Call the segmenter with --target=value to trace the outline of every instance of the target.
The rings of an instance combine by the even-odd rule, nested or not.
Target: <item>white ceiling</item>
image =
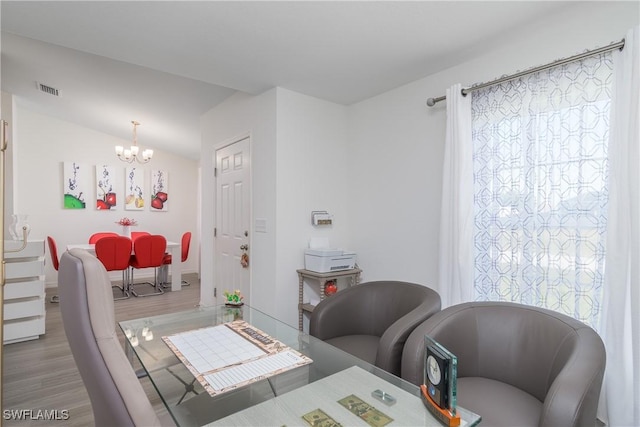
[[[540,1],[257,1],[1,1],[0,6],[2,36],[1,89],[16,95],[19,103],[32,110],[73,122],[125,139],[131,139],[131,120],[139,120],[138,137],[140,146],[173,151],[179,146],[189,158],[198,158],[200,149],[199,117],[236,91],[258,94],[276,86],[346,105],[360,101],[463,62],[499,43],[522,26],[529,25],[560,8],[572,6],[579,2]],[[37,91],[36,81],[59,89],[62,95],[57,98]]]

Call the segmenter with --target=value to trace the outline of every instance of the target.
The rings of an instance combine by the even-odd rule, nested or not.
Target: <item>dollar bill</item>
[[[381,427],[385,426],[393,421],[393,419],[377,409],[373,408],[372,410],[360,416],[360,418],[364,420],[368,424],[373,427]]]
[[[303,415],[302,418],[312,427],[342,427],[342,425],[333,419],[323,411],[321,409],[317,409]]]
[[[373,427],[382,427],[392,422],[393,419],[361,399],[354,395],[350,395],[338,401],[341,405]]]

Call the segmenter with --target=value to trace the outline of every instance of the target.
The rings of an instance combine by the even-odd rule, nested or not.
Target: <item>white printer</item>
[[[328,240],[323,238],[317,239],[310,239],[309,248],[305,250],[305,269],[316,272],[325,273],[352,269],[355,268],[356,258],[356,254],[353,252],[328,247]]]

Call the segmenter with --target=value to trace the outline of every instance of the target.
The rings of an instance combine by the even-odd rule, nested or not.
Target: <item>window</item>
[[[474,158],[474,287],[476,300],[512,301],[561,311],[598,329],[604,271],[608,193],[607,189],[608,171],[607,151],[612,73],[611,53],[606,53],[472,92],[472,111]]]

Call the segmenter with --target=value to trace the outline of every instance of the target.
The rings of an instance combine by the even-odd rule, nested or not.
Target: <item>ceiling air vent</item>
[[[57,89],[53,87],[37,82],[36,81],[37,88],[39,91],[55,96],[60,96],[60,91]]]

